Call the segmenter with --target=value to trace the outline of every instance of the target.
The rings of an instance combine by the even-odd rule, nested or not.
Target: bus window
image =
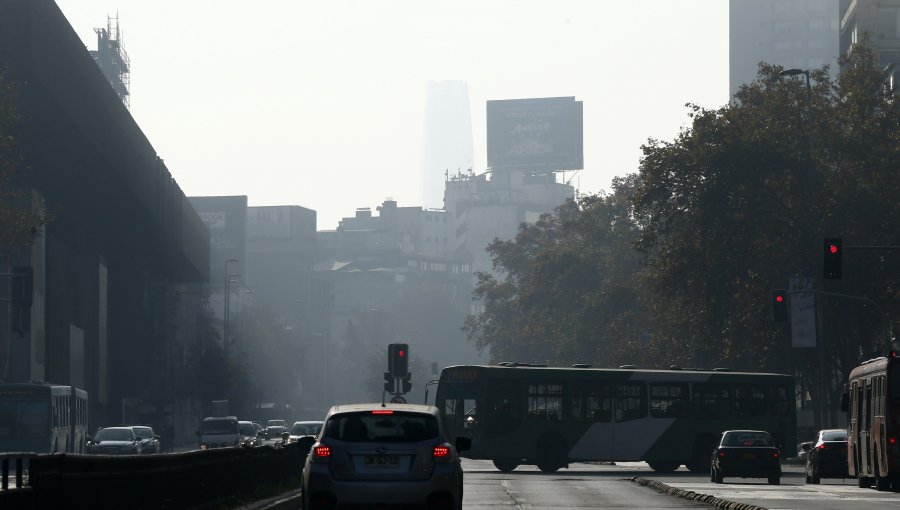
[[[693,411],[695,417],[703,419],[716,419],[730,417],[730,394],[727,386],[716,384],[695,384],[693,387],[693,395],[692,399]]]
[[[771,414],[775,416],[787,416],[790,411],[790,401],[788,397],[788,388],[781,386],[770,387],[770,392]]]
[[[650,413],[652,417],[661,418],[673,418],[686,416],[688,411],[687,386],[685,383],[659,383],[650,385]]]
[[[562,419],[561,413],[562,403],[562,386],[559,384],[528,384],[528,418],[532,419],[557,421]]]
[[[609,386],[605,384],[576,386],[573,390],[570,397],[570,410],[572,419],[582,421],[607,422],[611,420],[611,405],[609,391]]]
[[[735,396],[734,403],[735,415],[739,417],[748,417],[764,415],[766,410],[766,398],[765,393],[762,387],[754,385],[735,385]]]
[[[623,384],[616,384],[614,388],[616,421],[625,421],[637,419],[646,416],[646,396],[645,385],[640,383],[627,383]]]

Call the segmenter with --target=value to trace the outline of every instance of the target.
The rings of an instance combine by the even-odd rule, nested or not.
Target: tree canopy
[[[522,225],[515,240],[494,242],[487,248],[494,260],[494,272],[479,275],[473,298],[483,303],[483,312],[469,317],[464,328],[470,340],[495,361],[547,362],[557,364],[584,362],[606,367],[625,362],[660,368],[669,365],[787,371],[797,368],[808,377],[816,377],[806,351],[791,348],[789,326],[772,321],[771,290],[786,287],[792,274],[821,275],[823,237],[843,237],[845,245],[898,245],[896,222],[900,209],[900,174],[897,170],[900,132],[900,106],[872,50],[861,44],[842,63],[842,72],[833,80],[826,68],[810,70],[810,91],[803,76],[782,76],[783,68],[761,64],[755,81],[742,87],[730,103],[714,110],[687,104],[689,123],[673,140],[647,140],[637,173],[616,179],[610,193],[581,197],[532,225]],[[816,283],[823,309],[823,338],[830,365],[843,374],[884,344],[887,320],[898,313],[897,294],[900,287],[900,254],[887,250],[849,250],[844,255],[844,279]],[[835,294],[871,299],[877,307]]]

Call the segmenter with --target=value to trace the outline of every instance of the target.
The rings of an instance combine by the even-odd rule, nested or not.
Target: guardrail
[[[300,473],[307,452],[293,444],[282,447],[228,448],[165,454],[115,456],[64,454],[0,454],[2,465],[0,508],[16,508],[37,510],[87,506],[97,509],[113,508],[158,509],[192,509],[221,508],[248,503],[299,487]],[[11,479],[9,465],[17,467]]]

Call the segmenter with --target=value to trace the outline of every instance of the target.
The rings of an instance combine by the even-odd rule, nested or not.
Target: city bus
[[[858,479],[859,487],[870,487],[873,483],[879,490],[900,489],[900,447],[896,444],[900,433],[900,361],[892,352],[891,356],[878,358],[868,361],[853,369],[849,375],[848,406],[849,418],[847,455],[849,475]]]
[[[30,383],[0,383],[0,452],[69,453],[85,453],[88,430],[88,395],[86,391],[69,386],[32,382]]]
[[[786,456],[796,455],[796,421],[795,388],[791,375],[692,369],[640,370],[627,366],[617,369],[601,369],[578,364],[570,368],[505,363],[498,366],[470,365],[444,368],[439,378],[435,402],[451,435],[471,437],[473,447],[463,455],[476,459],[490,459],[500,471],[511,471],[523,464],[534,464],[544,472],[553,472],[575,461],[645,461],[657,472],[673,471],[683,464],[692,472],[709,472],[711,453],[721,432],[730,429],[766,430],[771,433]]]

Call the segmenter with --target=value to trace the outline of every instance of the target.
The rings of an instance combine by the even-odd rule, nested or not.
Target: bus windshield
[[[0,400],[0,437],[39,437],[49,435],[49,404],[41,401],[18,400]]]

